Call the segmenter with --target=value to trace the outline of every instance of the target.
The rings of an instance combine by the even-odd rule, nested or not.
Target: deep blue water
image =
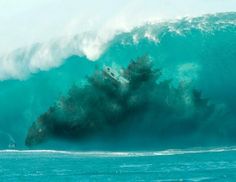
[[[188,150],[184,151],[172,150],[160,152],[125,152],[121,153],[107,152],[83,152],[49,151],[0,151],[0,181],[85,181],[167,181],[171,182],[176,181],[205,181],[219,182],[224,181],[236,181],[236,153],[235,148],[217,148],[219,149],[203,150]]]

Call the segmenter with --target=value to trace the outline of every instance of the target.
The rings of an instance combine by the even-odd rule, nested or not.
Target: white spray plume
[[[39,1],[33,0],[2,0],[0,3],[0,22],[5,26],[0,26],[0,80],[13,79],[25,79],[29,74],[42,70],[46,70],[61,65],[64,59],[71,55],[85,56],[90,60],[96,60],[105,50],[108,42],[117,34],[121,32],[128,32],[134,27],[138,26],[146,22],[154,22],[167,19],[186,16],[186,15],[195,16],[207,13],[211,13],[236,10],[236,1],[232,0],[210,0],[206,2],[205,0],[192,0],[188,1],[184,0],[129,0],[131,1],[121,0],[116,1],[110,0],[99,0],[95,2],[94,0],[81,1],[75,0],[43,0]],[[153,38],[150,34],[146,34],[146,38]]]

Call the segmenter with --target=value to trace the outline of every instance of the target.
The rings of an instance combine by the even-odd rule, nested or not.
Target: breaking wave
[[[92,61],[98,60],[104,54],[106,54],[106,50],[113,46],[118,41],[120,36],[123,37],[125,33],[119,32],[122,30],[113,30],[109,32],[106,30],[102,31],[97,31],[97,33],[88,32],[72,36],[63,37],[43,43],[38,43],[31,46],[20,48],[14,51],[0,57],[0,80],[15,79],[26,79],[30,74],[60,66],[68,58],[74,55],[87,58]],[[214,34],[218,31],[224,31],[235,27],[236,22],[234,13],[227,14],[205,15],[205,16],[196,18],[188,17],[182,19],[178,19],[167,22],[160,23],[150,22],[143,26],[132,28],[133,27],[127,28],[124,31],[129,34],[129,40],[123,39],[121,43],[125,45],[138,45],[142,41],[146,40],[151,43],[160,44],[165,34],[169,34],[173,36],[181,37],[185,37],[194,30],[195,31],[204,32],[210,34]]]
[[[16,140],[17,147],[24,148],[24,140],[29,126],[57,100],[61,96],[66,94],[72,84],[76,83],[83,84],[84,78],[93,72],[97,65],[101,66],[106,64],[113,65],[127,66],[129,60],[148,54],[155,63],[163,71],[162,80],[172,79],[174,85],[181,82],[194,84],[192,85],[202,91],[204,97],[210,98],[210,100],[217,104],[219,112],[228,113],[228,119],[232,121],[236,121],[235,111],[236,105],[236,84],[235,80],[236,76],[235,64],[236,52],[236,13],[223,13],[191,18],[185,18],[159,23],[150,23],[122,32],[94,34],[89,33],[70,37],[66,37],[46,43],[39,43],[30,47],[19,49],[0,58],[0,105],[0,127],[3,132],[8,133]],[[6,148],[0,140],[0,148]],[[230,125],[225,128],[233,128]],[[224,133],[228,131],[218,131]]]
[[[51,42],[43,43],[39,43],[29,47],[18,49],[8,54],[3,56],[0,58],[1,62],[0,71],[0,80],[13,79],[26,79],[31,73],[35,73],[39,71],[48,70],[52,68],[57,67],[61,65],[65,59],[73,55],[82,56],[86,56],[90,60],[96,60],[100,55],[104,49],[106,42],[101,37],[88,35],[77,35],[73,37],[63,38],[56,40],[52,40]]]

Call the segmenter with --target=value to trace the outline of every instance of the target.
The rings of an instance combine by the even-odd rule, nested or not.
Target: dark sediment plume
[[[169,144],[198,146],[207,143],[217,143],[225,140],[230,141],[235,125],[233,121],[228,121],[222,122],[225,118],[224,109],[220,109],[217,105],[211,103],[208,99],[202,98],[201,92],[195,89],[191,86],[183,83],[177,87],[173,87],[170,80],[159,81],[161,74],[161,70],[155,68],[147,56],[144,56],[130,62],[127,67],[119,70],[104,66],[103,70],[96,70],[93,75],[87,78],[87,83],[83,86],[78,86],[74,85],[70,90],[67,96],[61,98],[51,107],[35,121],[29,130],[25,142],[26,145],[30,147],[40,144],[52,138],[66,139],[79,143],[94,138],[100,138],[105,143],[116,145],[126,146],[130,149],[137,147],[139,148]]]

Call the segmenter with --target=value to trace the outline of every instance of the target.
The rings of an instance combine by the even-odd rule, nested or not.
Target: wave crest
[[[88,32],[72,36],[55,39],[45,43],[38,43],[28,47],[18,49],[0,57],[0,80],[15,79],[25,79],[30,74],[60,66],[64,61],[67,58],[74,55],[80,56],[84,56],[93,61],[99,59],[102,54],[104,54],[108,47],[119,39],[117,35],[126,32],[130,32],[133,38],[132,42],[126,43],[128,42],[123,41],[124,44],[139,44],[140,40],[145,39],[156,44],[162,43],[159,37],[159,34],[165,34],[169,32],[172,32],[178,35],[184,36],[187,32],[193,28],[203,31],[215,33],[212,31],[219,29],[225,29],[231,26],[235,26],[236,24],[235,18],[236,14],[234,13],[227,13],[223,14],[209,15],[195,18],[185,18],[162,23],[154,23],[150,22],[142,26],[134,28],[123,28],[122,30],[114,28],[110,30],[106,29],[100,30],[95,33]]]

